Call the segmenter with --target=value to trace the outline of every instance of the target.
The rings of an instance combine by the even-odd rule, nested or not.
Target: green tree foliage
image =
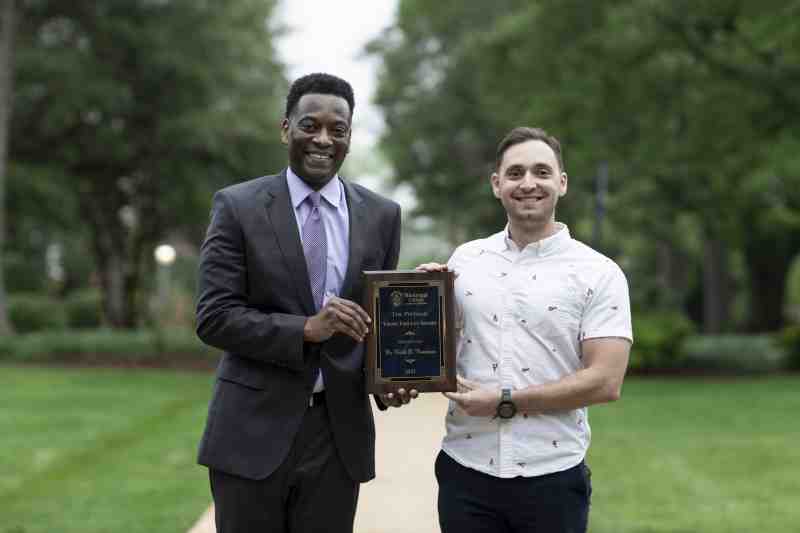
[[[25,0],[21,4],[22,27],[19,33],[11,153],[17,171],[11,176],[10,193],[22,201],[33,188],[50,201],[33,209],[18,208],[20,226],[28,224],[28,235],[44,231],[48,237],[87,235],[104,296],[106,321],[116,327],[132,327],[138,323],[141,278],[152,266],[152,248],[164,236],[181,230],[192,242],[200,239],[206,221],[211,191],[237,179],[256,175],[284,161],[275,131],[287,82],[272,46],[274,31],[269,24],[275,2],[270,0],[240,0],[220,2],[193,0],[116,0],[88,1]]]
[[[16,0],[4,0],[0,5],[0,335],[5,335],[14,332],[8,317],[5,283],[4,254],[6,229],[5,218],[5,199],[7,166],[8,160],[8,135],[11,107],[11,99],[13,72],[13,55],[14,35],[16,27]]]
[[[600,248],[621,259],[630,276],[638,305],[663,307],[686,306],[693,298],[694,287],[704,287],[702,317],[709,332],[729,328],[734,259],[742,256],[746,274],[738,282],[749,288],[749,326],[756,330],[777,329],[783,320],[786,271],[800,244],[798,192],[800,188],[800,139],[796,125],[800,114],[800,27],[793,22],[800,13],[800,1],[772,0],[757,4],[731,0],[711,2],[632,0],[601,0],[589,3],[572,0],[500,0],[489,7],[470,2],[402,0],[395,24],[369,47],[384,64],[377,99],[387,115],[387,127],[383,143],[399,181],[411,184],[420,198],[420,212],[458,229],[449,233],[458,240],[497,231],[503,212],[492,199],[486,180],[500,136],[515,125],[541,125],[563,140],[571,193],[559,206],[559,218],[568,222],[578,237],[588,241],[593,223],[594,177],[601,165],[608,164],[610,177],[605,239]]]

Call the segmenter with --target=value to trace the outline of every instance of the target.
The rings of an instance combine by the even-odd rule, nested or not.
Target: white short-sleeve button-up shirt
[[[557,234],[519,249],[508,236],[508,228],[488,238],[469,242],[458,247],[448,262],[449,268],[459,273],[455,283],[456,321],[459,328],[457,371],[462,376],[494,388],[522,389],[532,385],[556,381],[582,368],[581,341],[588,338],[617,337],[633,340],[627,281],[622,271],[613,261],[571,237],[567,227],[560,223]],[[451,401],[446,418],[446,433],[442,447],[447,454],[464,466],[502,478],[538,476],[567,469],[582,461],[591,442],[587,408],[539,415],[520,414],[508,420],[468,416]]]

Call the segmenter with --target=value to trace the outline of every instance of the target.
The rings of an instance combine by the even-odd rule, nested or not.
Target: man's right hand
[[[424,263],[419,265],[414,269],[418,271],[431,272],[447,271],[448,269],[447,265],[433,262],[428,263]]]
[[[369,329],[371,320],[365,310],[354,302],[334,296],[332,296],[317,314],[309,317],[304,326],[304,340],[317,343],[324,342],[338,332],[349,336],[358,342],[362,342]]]

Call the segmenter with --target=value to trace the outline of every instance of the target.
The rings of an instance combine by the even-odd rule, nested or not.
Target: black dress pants
[[[438,508],[441,533],[585,533],[587,528],[591,489],[590,473],[588,467],[583,463],[564,471],[531,478],[499,478],[462,466],[442,451],[437,457],[435,470],[439,485]]]
[[[218,533],[352,533],[359,488],[359,484],[349,476],[336,450],[325,404],[308,408],[288,456],[278,469],[264,480],[251,480],[210,469],[210,482],[215,505],[215,515]]]

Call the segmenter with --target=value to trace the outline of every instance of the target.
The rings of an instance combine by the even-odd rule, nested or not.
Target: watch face
[[[500,418],[507,419],[512,418],[516,413],[516,407],[513,403],[509,402],[501,402],[498,407],[497,413]]]

